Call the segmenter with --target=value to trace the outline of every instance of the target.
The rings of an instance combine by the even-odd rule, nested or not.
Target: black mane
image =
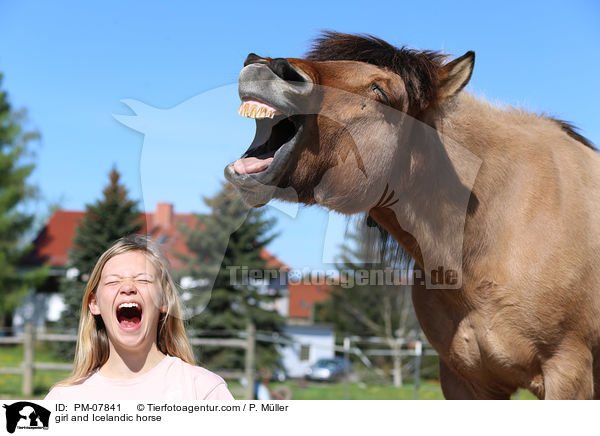
[[[439,52],[431,51],[421,51],[405,48],[398,48],[380,39],[370,35],[356,35],[327,31],[315,40],[305,59],[313,61],[347,60],[364,62],[389,69],[402,77],[405,83],[409,100],[409,113],[415,115],[437,100],[437,92],[440,79],[440,70],[446,56]]]
[[[389,69],[402,77],[405,83],[409,100],[409,114],[416,116],[425,108],[436,103],[438,86],[440,81],[440,70],[447,56],[439,52],[433,51],[419,51],[404,47],[398,48],[383,40],[370,35],[356,35],[330,31],[326,31],[313,41],[312,47],[305,56],[306,60],[316,61],[347,60],[364,62]],[[549,117],[557,123],[565,133],[587,147],[596,150],[592,142],[577,132],[577,128],[572,123]]]
[[[576,126],[569,122],[561,120],[552,117],[548,117],[559,125],[564,132],[572,138],[581,143],[587,147],[592,149],[597,151],[597,149],[592,142],[577,132],[578,128]]]

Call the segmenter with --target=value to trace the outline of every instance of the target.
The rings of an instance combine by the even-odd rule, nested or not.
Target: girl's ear
[[[162,305],[159,310],[160,310],[161,315],[162,314],[166,314],[168,310],[168,306],[165,304],[166,305]]]
[[[94,315],[100,315],[100,312],[95,295],[94,294],[90,296],[88,306],[90,310],[90,312]]]

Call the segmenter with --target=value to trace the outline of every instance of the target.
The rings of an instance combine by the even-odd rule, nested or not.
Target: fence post
[[[421,366],[421,360],[423,352],[423,348],[422,343],[420,339],[420,334],[418,339],[415,343],[415,360],[414,383],[414,399],[417,400],[419,399],[420,380],[421,376],[420,374]]]
[[[346,335],[343,342],[344,354],[344,399],[347,400],[349,399],[349,378],[348,374],[349,362],[349,354],[351,346],[351,341],[350,336]]]
[[[256,336],[256,329],[253,322],[249,321],[246,327],[246,334],[247,338],[245,360],[245,377],[247,381],[245,396],[245,399],[250,400],[254,399],[255,370],[255,358]]]
[[[22,393],[25,396],[33,396],[34,361],[34,355],[35,335],[34,326],[31,322],[25,323],[24,340],[24,358],[23,362]]]

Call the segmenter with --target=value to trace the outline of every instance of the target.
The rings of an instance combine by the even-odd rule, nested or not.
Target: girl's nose
[[[136,293],[137,289],[133,281],[131,280],[125,280],[122,284],[119,290],[120,292],[129,294],[132,293]]]

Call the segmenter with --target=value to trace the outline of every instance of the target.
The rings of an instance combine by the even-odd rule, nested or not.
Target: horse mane
[[[368,214],[364,214],[361,219],[357,221],[357,228],[365,234],[367,245],[370,249],[368,255],[372,258],[377,258],[376,255],[378,255],[383,265],[394,268],[403,267],[407,265],[412,258],[408,252],[404,248],[386,229],[377,222]],[[375,235],[367,230],[374,227],[378,231]]]
[[[579,130],[575,125],[569,122],[551,117],[547,117],[559,125],[560,128],[569,136],[577,141],[581,143],[585,146],[593,150],[597,150],[594,144],[589,140],[576,131]]]
[[[440,82],[440,74],[441,68],[447,56],[437,51],[420,51],[404,47],[398,48],[372,35],[360,34],[349,34],[332,31],[325,31],[314,40],[311,49],[305,54],[305,59],[312,61],[348,60],[369,63],[380,67],[387,68],[401,76],[405,83],[409,101],[409,114],[416,116],[425,108],[437,102],[438,86]],[[547,117],[556,123],[569,136],[589,148],[596,150],[592,142],[577,132],[577,127],[568,122],[551,117]]]
[[[305,59],[312,61],[325,61],[340,60],[359,61],[390,69],[401,77],[405,84],[409,101],[409,113],[416,115],[428,106],[437,101],[438,88],[441,70],[446,55],[435,51],[422,51],[411,49],[405,47],[397,48],[383,40],[370,35],[360,35],[348,34],[331,31],[323,31],[321,36],[315,39],[310,50],[305,54]]]

